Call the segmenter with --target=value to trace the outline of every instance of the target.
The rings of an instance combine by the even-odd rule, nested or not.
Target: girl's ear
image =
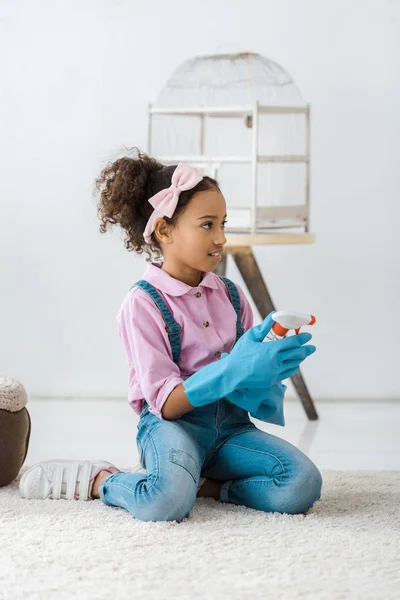
[[[167,244],[172,242],[170,225],[169,227],[164,218],[159,218],[155,223],[154,230],[156,237],[160,243]]]

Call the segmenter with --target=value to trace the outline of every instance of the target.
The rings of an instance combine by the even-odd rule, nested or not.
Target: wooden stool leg
[[[251,247],[231,247],[229,250],[247,286],[262,319],[263,319],[271,312],[276,310],[254,256]],[[293,384],[302,403],[309,420],[318,420],[318,415],[315,406],[307,388],[300,371],[291,377]]]

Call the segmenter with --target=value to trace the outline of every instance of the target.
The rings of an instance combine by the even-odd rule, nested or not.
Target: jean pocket
[[[200,475],[200,468],[196,460],[190,454],[185,451],[181,449],[171,448],[170,451],[170,462],[178,465],[185,469],[192,477],[195,483],[198,484]]]

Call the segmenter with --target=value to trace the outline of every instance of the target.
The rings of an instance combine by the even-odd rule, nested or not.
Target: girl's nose
[[[218,235],[218,236],[215,237],[214,242],[215,246],[221,246],[225,244],[227,240],[226,236],[225,235],[224,230],[221,229]]]

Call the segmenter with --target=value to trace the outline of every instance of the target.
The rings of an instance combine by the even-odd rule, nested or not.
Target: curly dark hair
[[[143,233],[147,222],[153,211],[148,199],[163,189],[168,188],[171,184],[172,175],[178,165],[166,166],[142,152],[137,147],[127,151],[127,155],[107,164],[95,182],[96,190],[99,194],[98,205],[98,216],[101,221],[100,232],[104,233],[115,225],[119,225],[125,232],[125,246],[128,251],[134,251],[141,255],[145,251],[149,257],[145,260],[151,260],[153,254],[157,260],[161,255],[161,248],[153,232],[152,242],[149,246],[144,240]],[[199,192],[219,188],[217,181],[206,175],[193,189],[180,193],[177,207],[172,218],[164,217],[166,222],[174,227],[180,215],[193,197]]]

